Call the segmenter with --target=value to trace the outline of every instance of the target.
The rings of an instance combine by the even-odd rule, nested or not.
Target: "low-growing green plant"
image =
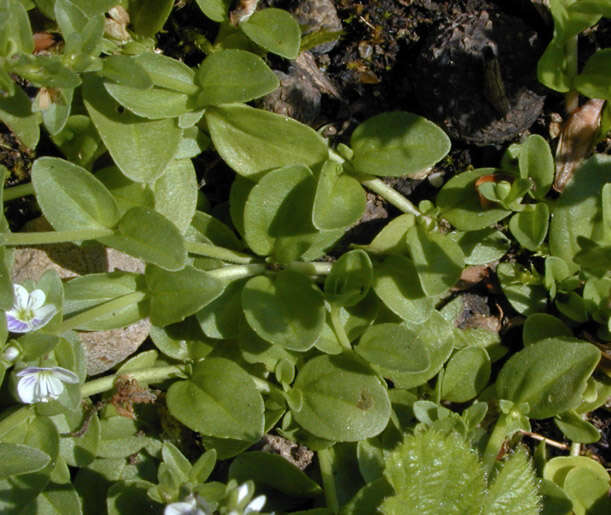
[[[608,368],[601,367],[599,345],[611,338],[608,259],[611,242],[611,158],[596,154],[584,163],[557,200],[549,197],[555,163],[546,140],[534,135],[509,148],[499,167],[469,170],[452,177],[433,199],[415,205],[379,177],[414,177],[443,160],[451,143],[442,130],[419,115],[398,111],[380,114],[358,125],[347,144],[333,146],[316,131],[296,121],[245,104],[274,90],[279,83],[262,56],[269,52],[294,59],[300,47],[299,27],[285,11],[264,9],[231,25],[227,0],[197,0],[204,14],[220,24],[218,39],[205,46],[209,53],[196,69],[151,50],[174,2],[158,0],[154,9],[142,1],[1,0],[0,117],[25,146],[35,149],[42,126],[57,148],[56,155],[37,155],[27,184],[2,189],[4,202],[32,194],[53,232],[12,232],[4,215],[0,219],[0,364],[3,409],[0,425],[0,510],[7,513],[261,513],[478,513],[608,513],[608,473],[591,458],[579,456],[581,443],[595,442],[601,436],[586,414],[606,404],[611,390]],[[145,271],[88,274],[63,282],[52,269],[37,280],[14,285],[10,275],[15,246],[99,242],[143,260]],[[479,328],[459,329],[455,323],[463,301],[452,292],[466,268],[472,265],[495,266],[504,297],[525,318],[521,343],[502,341],[498,332]],[[88,378],[79,333],[120,328],[149,317],[151,345],[102,377]],[[212,148],[235,173],[225,219],[205,209],[191,158]],[[389,222],[368,245],[355,245],[332,262],[324,256],[364,214],[367,188],[404,212]],[[548,459],[543,445],[531,460],[519,441],[539,419],[552,419],[571,444],[571,456]],[[315,451],[318,471],[303,470],[281,456],[252,448],[271,432]],[[35,54],[29,15],[35,9],[54,23],[64,43],[49,55]],[[38,91],[33,102],[14,76],[27,80]],[[587,322],[592,342],[574,337]],[[112,166],[100,167],[98,158],[108,153]],[[10,172],[0,165],[1,184]]]

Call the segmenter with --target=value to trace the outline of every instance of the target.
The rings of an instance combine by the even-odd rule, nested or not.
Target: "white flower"
[[[14,361],[20,356],[21,352],[16,346],[13,345],[9,345],[4,351],[3,356],[2,354],[3,359],[10,363]]]
[[[240,515],[238,514],[246,515],[250,513],[259,513],[266,501],[266,495],[259,495],[248,503],[243,509],[243,511],[234,510],[230,511],[229,515]],[[240,485],[237,489],[237,497],[236,504],[240,505],[255,492],[252,483],[247,482]]]
[[[182,502],[172,503],[166,506],[164,511],[164,515],[213,515],[213,510],[202,497],[191,494]]]
[[[47,324],[57,312],[57,308],[52,304],[45,305],[46,295],[42,290],[38,289],[29,292],[22,286],[18,284],[14,284],[14,303],[12,309],[5,312],[7,323],[7,327],[10,332],[17,333],[25,333],[39,329]]]
[[[17,391],[20,398],[23,403],[31,404],[41,402],[47,402],[58,398],[64,390],[64,383],[75,384],[79,382],[78,376],[73,372],[61,367],[27,367],[15,374],[20,378],[17,385]]]

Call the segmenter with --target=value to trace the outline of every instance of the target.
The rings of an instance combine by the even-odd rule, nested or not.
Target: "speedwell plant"
[[[28,183],[3,189],[4,202],[32,194],[53,232],[12,232],[5,217],[0,218],[0,360],[2,411],[0,422],[0,510],[4,513],[120,514],[375,513],[463,514],[609,513],[608,474],[599,463],[581,454],[582,445],[601,438],[586,414],[606,404],[611,388],[608,366],[600,365],[602,344],[610,339],[611,158],[597,154],[585,162],[556,201],[549,200],[555,164],[545,139],[534,135],[510,148],[500,167],[464,171],[447,181],[434,200],[414,205],[379,177],[415,177],[442,160],[450,151],[450,139],[432,122],[409,112],[382,113],[358,125],[347,144],[332,145],[314,130],[293,120],[245,104],[275,90],[279,81],[264,60],[268,52],[293,60],[301,49],[300,28],[287,12],[272,8],[230,18],[228,0],[196,0],[203,13],[221,26],[216,40],[205,45],[209,55],[194,69],[155,50],[155,39],[173,8],[173,0],[0,0],[0,118],[24,145],[35,151],[42,129],[56,147],[52,155],[37,154]],[[83,246],[95,241],[143,260],[145,273],[116,272],[85,275],[63,282],[54,271],[20,285],[10,281],[14,248],[70,241]],[[507,302],[525,318],[521,341],[502,342],[497,331],[456,328],[462,300],[452,292],[468,265],[494,265]],[[123,327],[149,317],[151,345],[102,377],[88,378],[80,333]],[[221,220],[205,208],[191,158],[213,149],[235,173],[226,218]],[[332,261],[326,254],[363,215],[368,188],[402,211],[367,245],[355,246]],[[548,459],[544,438],[533,459],[519,441],[539,419],[552,419],[570,443],[570,455]],[[255,446],[270,433],[314,451],[314,463],[297,465]],[[31,25],[43,17],[53,32],[53,45],[41,51]],[[588,323],[590,342],[574,336]],[[0,183],[10,172],[0,165]]]

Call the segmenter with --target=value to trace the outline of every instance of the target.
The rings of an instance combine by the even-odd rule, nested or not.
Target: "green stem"
[[[341,345],[347,350],[351,351],[352,349],[350,341],[342,324],[340,318],[340,313],[341,307],[336,304],[331,303],[331,308],[330,315],[333,328],[337,338]]]
[[[365,179],[361,179],[361,184],[362,184],[369,189],[382,196],[383,198],[403,212],[411,214],[417,217],[427,218],[414,205],[414,204],[393,188],[384,183],[383,181],[377,178],[367,178]]]
[[[487,472],[490,473],[494,467],[498,455],[505,441],[507,430],[508,415],[504,414],[501,414],[490,436],[483,454],[483,462]]]
[[[248,264],[254,262],[256,258],[250,255],[209,244],[201,242],[185,241],[185,246],[189,253],[200,255],[229,262],[240,264]]]
[[[34,195],[34,189],[32,182],[23,184],[3,189],[3,197],[4,201],[9,201],[26,196]]]
[[[8,233],[0,234],[0,245],[13,246],[26,246],[61,243],[88,240],[93,240],[113,235],[114,231],[111,229],[82,229],[70,231],[58,231],[22,233]]]
[[[284,269],[293,271],[301,273],[308,275],[328,275],[330,272],[332,267],[332,263],[316,262],[307,263],[303,262],[293,262],[284,266]]]
[[[125,375],[139,382],[150,383],[160,383],[172,377],[185,377],[185,370],[184,366],[174,365],[160,367],[130,371],[126,371]],[[81,394],[83,398],[108,391],[113,388],[117,374],[112,375],[92,380],[81,386]]]
[[[210,275],[220,280],[227,281],[228,282],[257,275],[264,273],[267,269],[266,264],[257,263],[252,264],[228,266],[208,271],[206,272]]]
[[[577,442],[573,442],[571,443],[570,452],[570,456],[579,456],[581,452],[581,444]]]
[[[327,506],[334,514],[339,513],[339,505],[334,475],[333,472],[333,463],[332,448],[318,450],[318,457],[319,465]]]
[[[134,292],[129,294],[119,297],[74,316],[63,321],[55,330],[57,334],[62,334],[70,330],[74,329],[100,317],[120,310],[125,307],[139,302],[147,296],[144,292]]]

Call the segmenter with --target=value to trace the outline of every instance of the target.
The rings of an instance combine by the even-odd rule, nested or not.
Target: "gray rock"
[[[28,279],[37,281],[47,269],[55,269],[61,279],[68,279],[90,273],[100,273],[118,270],[143,274],[145,265],[141,260],[97,243],[93,243],[80,246],[68,243],[20,248],[15,250],[12,278],[13,282],[21,283]],[[135,352],[148,336],[151,324],[148,317],[126,327],[104,331],[80,332],[79,336],[87,354],[87,375],[95,375],[106,371]],[[49,231],[53,229],[43,217],[27,222],[23,231]]]

